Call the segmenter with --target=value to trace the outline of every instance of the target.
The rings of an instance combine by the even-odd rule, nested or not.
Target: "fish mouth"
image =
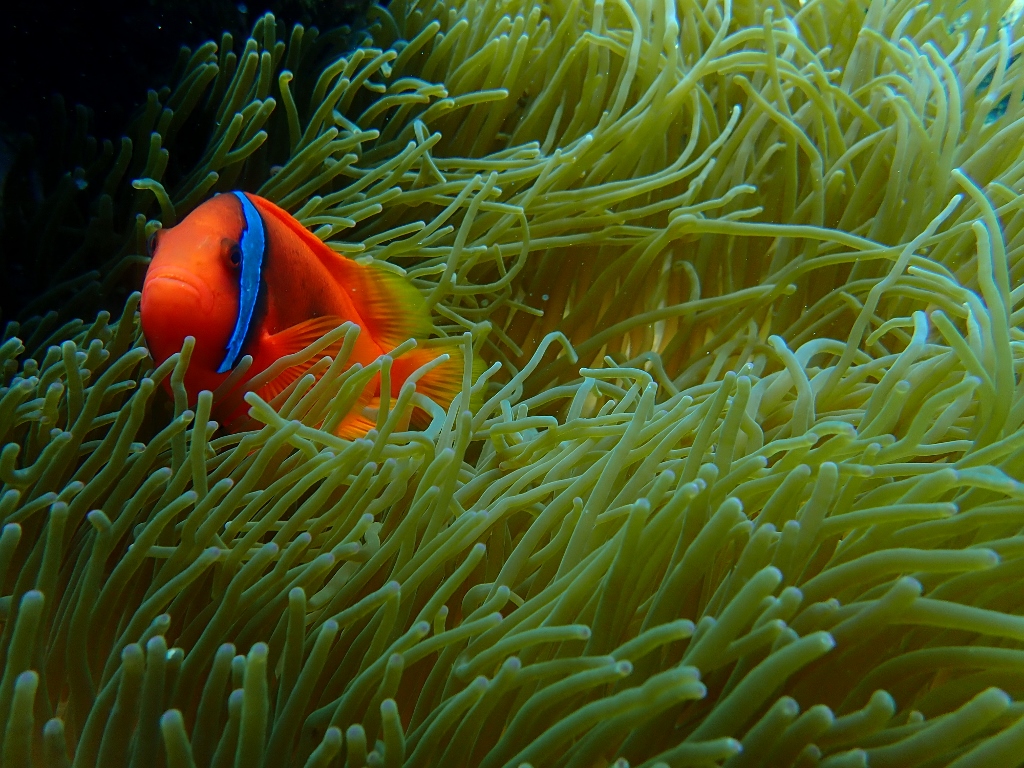
[[[179,289],[184,288],[198,300],[201,299],[201,292],[195,281],[193,276],[175,271],[162,270],[154,274],[149,275],[147,282],[150,286],[154,286],[162,284],[172,284]]]
[[[163,267],[155,271],[150,270],[143,287],[143,303],[160,304],[175,308],[179,311],[186,311],[190,308],[205,313],[213,312],[214,306],[213,292],[202,278],[186,270]]]

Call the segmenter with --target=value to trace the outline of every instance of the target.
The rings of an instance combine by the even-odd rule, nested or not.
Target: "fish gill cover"
[[[792,3],[593,0],[398,2],[371,10],[371,27],[356,49],[326,58],[312,31],[261,18],[240,54],[227,38],[184,53],[173,86],[153,93],[131,136],[117,148],[71,137],[66,149],[79,165],[35,211],[57,228],[74,187],[96,190],[77,224],[84,245],[37,306],[60,310],[8,328],[0,345],[0,522],[0,763],[6,766],[458,766],[995,767],[1024,763],[1024,243],[1024,70],[1015,62],[1024,42],[1006,3],[826,0]],[[446,413],[407,385],[394,401],[384,398],[367,438],[347,442],[314,425],[340,418],[391,358],[346,368],[356,328],[345,324],[283,366],[345,340],[338,358],[322,360],[269,404],[241,391],[262,429],[222,436],[210,419],[210,394],[189,409],[181,382],[189,347],[154,370],[138,329],[138,294],[116,298],[142,264],[147,233],[173,223],[213,192],[243,187],[277,202],[339,251],[403,269],[430,303],[441,334],[465,346],[464,390]],[[399,428],[413,401],[434,414],[426,431]],[[187,131],[205,147],[189,160],[175,140]],[[469,374],[474,356],[492,366],[474,384]],[[161,403],[165,378],[176,397]]]

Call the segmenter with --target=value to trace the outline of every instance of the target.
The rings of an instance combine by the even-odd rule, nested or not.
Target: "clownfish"
[[[334,252],[280,207],[257,195],[237,191],[218,195],[198,206],[176,226],[155,231],[149,245],[151,260],[144,281],[140,307],[142,330],[151,354],[158,365],[180,350],[187,335],[196,340],[183,382],[191,405],[202,390],[215,391],[245,355],[253,357],[244,381],[254,378],[282,357],[297,352],[348,320],[361,327],[348,363],[366,366],[409,339],[426,339],[434,329],[425,299],[405,277],[372,264],[360,264]],[[452,346],[443,350],[451,357],[418,379],[417,389],[446,408],[461,389],[464,363],[461,347]],[[418,347],[394,360],[391,370],[391,394],[395,397],[411,373],[443,352]],[[304,364],[291,367],[256,392],[267,402],[313,366],[319,356]],[[364,435],[375,423],[355,407],[335,431],[344,438]],[[214,415],[229,427],[246,414],[244,402],[231,413],[219,412],[215,401]],[[379,375],[364,395],[363,406],[379,395]],[[321,353],[336,355],[341,343]]]

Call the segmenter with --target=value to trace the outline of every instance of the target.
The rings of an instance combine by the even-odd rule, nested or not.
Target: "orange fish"
[[[367,365],[410,338],[425,339],[434,330],[424,298],[406,278],[371,264],[362,265],[335,253],[286,212],[260,196],[237,191],[216,196],[196,208],[179,225],[156,232],[150,243],[151,262],[145,278],[140,307],[142,328],[152,356],[158,365],[180,349],[186,336],[194,336],[195,344],[184,382],[191,404],[202,390],[215,391],[245,354],[253,357],[245,380],[255,377],[282,357],[300,350],[347,320],[358,324],[361,330],[348,363]],[[446,408],[461,388],[464,362],[460,346],[445,349],[452,359],[435,367],[417,381],[417,389]],[[391,371],[391,394],[395,397],[410,374],[442,352],[420,348],[395,359]],[[306,372],[316,359],[287,370],[257,392],[268,401]],[[336,431],[347,438],[364,434],[375,424],[356,407]],[[227,414],[214,403],[214,414],[229,426],[245,415],[247,407],[243,404]],[[363,406],[379,395],[379,376],[364,395]],[[337,354],[338,346],[322,354]]]

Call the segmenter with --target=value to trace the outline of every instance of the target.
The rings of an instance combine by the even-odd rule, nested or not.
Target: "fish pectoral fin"
[[[265,337],[263,344],[271,352],[279,358],[299,352],[317,341],[328,333],[344,323],[346,319],[333,315],[324,315],[301,322]],[[339,340],[319,354],[319,357],[331,354],[332,349],[335,354],[343,342]]]
[[[289,386],[293,382],[306,372],[305,371],[309,366],[304,367],[300,366],[296,366],[287,369],[269,383],[258,390],[257,394],[265,401],[269,403]]]
[[[279,360],[299,353],[345,322],[343,318],[331,315],[327,315],[310,319],[284,329],[278,333],[266,335],[261,341],[261,357],[264,351],[269,358]],[[335,357],[340,351],[345,338],[342,338],[329,345],[321,351],[304,360],[286,368],[275,378],[259,390],[260,397],[269,402],[325,356]]]

